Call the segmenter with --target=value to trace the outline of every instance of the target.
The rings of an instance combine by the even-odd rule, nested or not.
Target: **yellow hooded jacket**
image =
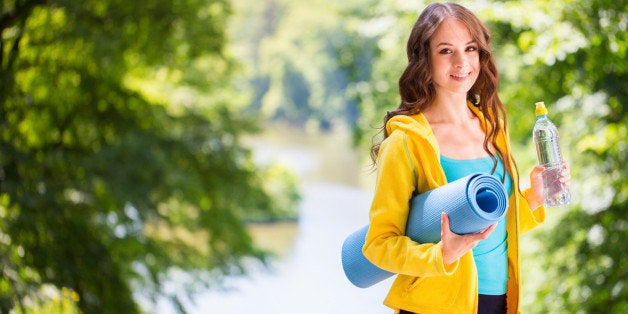
[[[420,113],[413,116],[394,116],[386,125],[389,136],[381,145],[378,157],[378,171],[375,192],[370,211],[370,224],[363,251],[368,260],[383,269],[398,274],[383,304],[397,311],[401,309],[421,314],[436,313],[477,313],[478,301],[478,288],[477,271],[471,250],[452,265],[444,266],[440,243],[418,243],[405,236],[405,230],[410,200],[414,193],[422,193],[446,184],[447,180],[439,161],[440,155],[438,143],[425,117]],[[515,172],[512,176],[513,182],[513,192],[510,197],[507,215],[507,233],[509,276],[507,291],[508,313],[519,313],[519,301],[520,297],[519,240],[521,234],[536,226],[545,220],[545,209],[541,207],[532,212],[519,188],[518,176]],[[507,153],[510,168],[514,169],[508,135],[503,131],[498,138],[497,145]],[[486,130],[482,113],[469,102],[469,107],[479,118]]]

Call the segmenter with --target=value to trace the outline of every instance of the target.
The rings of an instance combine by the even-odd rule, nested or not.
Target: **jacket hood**
[[[388,122],[386,126],[387,132],[389,134],[396,130],[400,130],[409,133],[414,133],[423,137],[431,135],[432,131],[427,120],[421,112],[419,114],[411,116],[402,115],[398,115],[391,118]]]

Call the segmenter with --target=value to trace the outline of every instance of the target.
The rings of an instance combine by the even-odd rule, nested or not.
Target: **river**
[[[278,162],[294,171],[299,177],[301,197],[299,223],[291,225],[284,224],[254,229],[253,233],[267,246],[277,251],[280,257],[271,263],[270,268],[255,267],[248,276],[226,278],[224,284],[227,288],[222,290],[212,289],[197,294],[193,302],[185,302],[190,314],[213,313],[235,314],[254,313],[275,314],[302,313],[306,314],[337,313],[349,314],[353,313],[370,314],[393,313],[382,304],[392,278],[365,289],[355,287],[346,278],[343,272],[340,257],[342,243],[346,236],[368,223],[368,209],[372,194],[373,174],[365,157],[368,152],[359,153],[351,149],[348,132],[309,135],[301,131],[284,128],[268,129],[261,141],[258,137],[249,142],[259,163]],[[168,302],[160,301],[157,306],[159,314],[176,313]]]

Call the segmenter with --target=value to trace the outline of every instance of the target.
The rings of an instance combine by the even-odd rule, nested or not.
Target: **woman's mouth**
[[[459,81],[463,81],[467,79],[470,75],[469,71],[468,73],[452,74],[449,76],[452,77],[454,80]]]

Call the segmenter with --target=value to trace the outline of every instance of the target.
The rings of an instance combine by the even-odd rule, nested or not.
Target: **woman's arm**
[[[416,149],[421,148],[425,151],[426,147],[419,147],[403,132],[393,132],[382,145],[378,162],[378,177],[370,212],[370,225],[366,237],[363,252],[366,258],[379,267],[390,272],[421,277],[445,275],[456,269],[457,264],[447,266],[443,263],[440,243],[417,243],[405,235],[405,231],[409,209],[409,201],[416,189],[417,175],[415,171],[418,167],[431,167],[426,164],[419,165],[418,161],[412,158]],[[438,161],[434,161],[434,165],[438,165]]]

